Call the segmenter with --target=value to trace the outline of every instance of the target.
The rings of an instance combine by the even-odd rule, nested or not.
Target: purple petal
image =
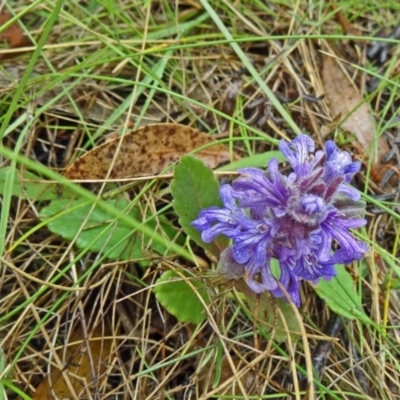
[[[284,288],[285,288],[295,305],[299,307],[300,305],[300,281],[299,277],[292,273],[289,267],[284,263],[280,263],[281,271],[281,275],[279,281]],[[285,297],[284,293],[279,286],[271,292],[277,297]]]
[[[275,279],[272,274],[269,263],[269,257],[262,269],[253,263],[248,263],[246,267],[246,281],[250,288],[256,293],[260,293],[264,291],[269,290],[268,291],[276,289],[278,286]]]
[[[287,191],[284,187],[281,181],[272,182],[270,181],[262,170],[255,168],[245,168],[238,170],[242,175],[233,182],[233,196],[240,201],[240,205],[245,208],[261,206],[266,207],[273,207],[282,206],[287,198]],[[274,166],[274,162],[272,162],[272,166]]]
[[[315,148],[314,142],[308,135],[302,134],[298,136],[289,144],[282,140],[280,142],[279,147],[281,151],[292,167],[296,174],[300,176],[304,175],[308,173],[312,165],[310,162],[309,153],[313,153]]]

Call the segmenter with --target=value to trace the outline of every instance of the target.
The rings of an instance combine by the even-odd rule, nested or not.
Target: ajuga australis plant
[[[244,275],[246,282],[254,292],[271,291],[276,297],[284,297],[283,286],[296,305],[300,304],[299,288],[301,280],[317,282],[320,278],[329,279],[335,275],[335,264],[350,263],[363,257],[368,250],[368,246],[354,237],[349,229],[362,227],[367,221],[361,217],[365,211],[365,204],[360,198],[360,193],[349,184],[353,175],[359,171],[361,164],[352,160],[348,152],[339,150],[333,141],[327,141],[324,150],[316,151],[314,142],[309,136],[302,134],[289,143],[282,140],[278,146],[292,168],[292,172],[287,175],[280,173],[277,159],[270,160],[266,171],[256,168],[245,168],[238,171],[241,175],[230,185],[221,185],[220,191],[223,207],[210,207],[201,211],[192,225],[201,232],[202,241],[211,243],[219,234],[231,238],[232,244],[221,253],[218,268],[233,276]],[[272,268],[271,259],[278,260],[279,270]]]

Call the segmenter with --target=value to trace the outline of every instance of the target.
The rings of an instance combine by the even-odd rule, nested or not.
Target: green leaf
[[[12,188],[12,195],[20,198],[21,199],[29,199],[33,201],[54,200],[61,198],[59,197],[68,198],[73,197],[73,192],[66,189],[61,190],[61,186],[59,184],[46,182],[38,176],[28,171],[22,171],[24,172],[19,172],[15,175]],[[5,188],[5,183],[7,179],[7,176],[10,172],[10,167],[3,168],[0,168],[0,195],[4,194]]]
[[[83,199],[77,200],[60,200],[54,201],[40,212],[40,217],[45,220],[49,218],[48,227],[52,232],[57,234],[68,240],[76,239],[76,245],[80,248],[96,252],[103,252],[108,259],[131,260],[146,257],[142,249],[143,236],[137,232],[133,232],[131,227],[127,226],[123,220],[116,220],[99,207],[95,206]],[[125,200],[107,200],[109,204],[121,211],[128,209],[129,203]],[[165,246],[159,245],[151,247],[152,251],[156,250],[162,254],[167,251],[168,239]],[[176,235],[176,230],[172,229],[171,225],[166,224],[165,230],[171,239]],[[138,213],[136,209],[131,209],[128,214],[133,218],[138,219]],[[154,230],[158,227],[156,221],[150,221],[146,223]]]
[[[201,323],[206,318],[205,308],[203,304],[209,305],[211,301],[208,291],[206,287],[200,279],[191,279],[193,277],[187,273],[181,272],[191,283],[195,290],[190,286],[182,276],[170,270],[163,273],[156,283],[154,290],[157,300],[166,308],[168,312],[176,317],[180,322],[191,322],[195,324]],[[200,300],[199,295],[203,301]]]
[[[356,290],[355,291],[353,280],[350,274],[348,273],[343,265],[336,266],[337,276],[328,281],[323,279],[314,287],[319,297],[324,299],[329,308],[337,314],[349,319],[360,318],[369,319],[363,310],[361,300]]]
[[[211,206],[223,206],[219,194],[219,184],[214,176],[213,172],[200,161],[191,155],[188,155],[183,157],[175,169],[174,178],[171,184],[171,189],[174,199],[172,204],[175,211],[179,217],[179,222],[187,234],[197,243],[211,253],[218,257],[222,250],[227,247],[229,242],[227,238],[223,237],[219,237],[212,243],[204,243],[201,239],[201,234],[190,224],[198,217],[199,211]]]
[[[275,157],[279,162],[285,161],[285,157],[283,155],[280,151],[270,151],[262,154],[256,154],[249,157],[242,158],[229,164],[223,166],[217,169],[217,171],[231,171],[236,170],[241,168],[254,167],[258,167],[265,168],[270,160]]]

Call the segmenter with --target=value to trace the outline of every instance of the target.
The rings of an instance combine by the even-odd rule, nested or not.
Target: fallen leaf
[[[355,134],[357,140],[365,152],[373,157],[373,163],[376,168],[380,169],[380,161],[389,150],[389,148],[384,138],[380,137],[377,141],[374,132],[374,127],[372,118],[370,111],[361,94],[352,86],[347,77],[338,64],[332,57],[325,57],[322,73],[322,77],[326,95],[333,117],[339,116],[342,121],[341,126],[344,129]],[[376,148],[373,144],[376,143]]]
[[[60,370],[53,366],[50,375],[44,378],[36,389],[32,399],[37,400],[76,399],[87,399],[92,398],[89,392],[98,391],[102,380],[104,379],[112,349],[112,339],[103,339],[104,332],[99,328],[96,328],[88,340],[84,340],[84,335],[81,329],[76,330],[71,336],[69,341],[74,344],[67,346],[65,352],[60,351],[58,355],[60,359],[65,360],[64,368]]]
[[[19,25],[18,22],[14,22],[3,31],[1,27],[9,21],[12,17],[11,13],[4,12],[0,12],[0,42],[7,44],[9,48],[15,48],[32,45],[31,41],[25,36],[23,31]],[[14,56],[19,53],[15,53],[11,54],[4,53],[0,54],[0,59],[8,59]]]
[[[122,138],[118,138],[103,144],[90,151],[79,158],[67,169],[65,176],[69,179],[105,179],[110,168],[112,168],[108,177],[112,179],[125,178],[158,174],[178,160],[184,155],[204,146],[208,146],[194,154],[211,168],[215,168],[221,163],[230,161],[230,153],[227,147],[216,142],[208,135],[190,127],[178,124],[167,123],[150,125],[131,132]]]

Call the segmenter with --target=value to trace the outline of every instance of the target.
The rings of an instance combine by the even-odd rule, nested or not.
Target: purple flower
[[[365,203],[360,200],[360,193],[349,185],[353,175],[360,170],[361,163],[352,161],[349,152],[339,150],[332,141],[326,142],[324,151],[315,151],[314,141],[307,135],[301,134],[290,143],[281,141],[279,147],[292,168],[292,172],[286,176],[279,172],[277,159],[273,159],[269,162],[267,172],[257,168],[246,168],[238,170],[241,175],[230,185],[221,186],[220,191],[223,207],[211,207],[201,211],[192,225],[202,233],[202,241],[211,243],[220,233],[232,239],[232,244],[221,256],[219,268],[227,276],[237,278],[238,271],[244,271],[244,276],[250,288],[257,293],[268,290],[278,297],[284,297],[283,286],[296,305],[300,304],[299,288],[301,279],[317,282],[320,278],[329,279],[336,274],[334,266],[340,263],[350,263],[363,257],[368,250],[367,245],[354,237],[349,229],[358,228],[366,224],[366,220],[360,217],[365,212]],[[278,262],[279,270],[273,268],[274,260]]]

